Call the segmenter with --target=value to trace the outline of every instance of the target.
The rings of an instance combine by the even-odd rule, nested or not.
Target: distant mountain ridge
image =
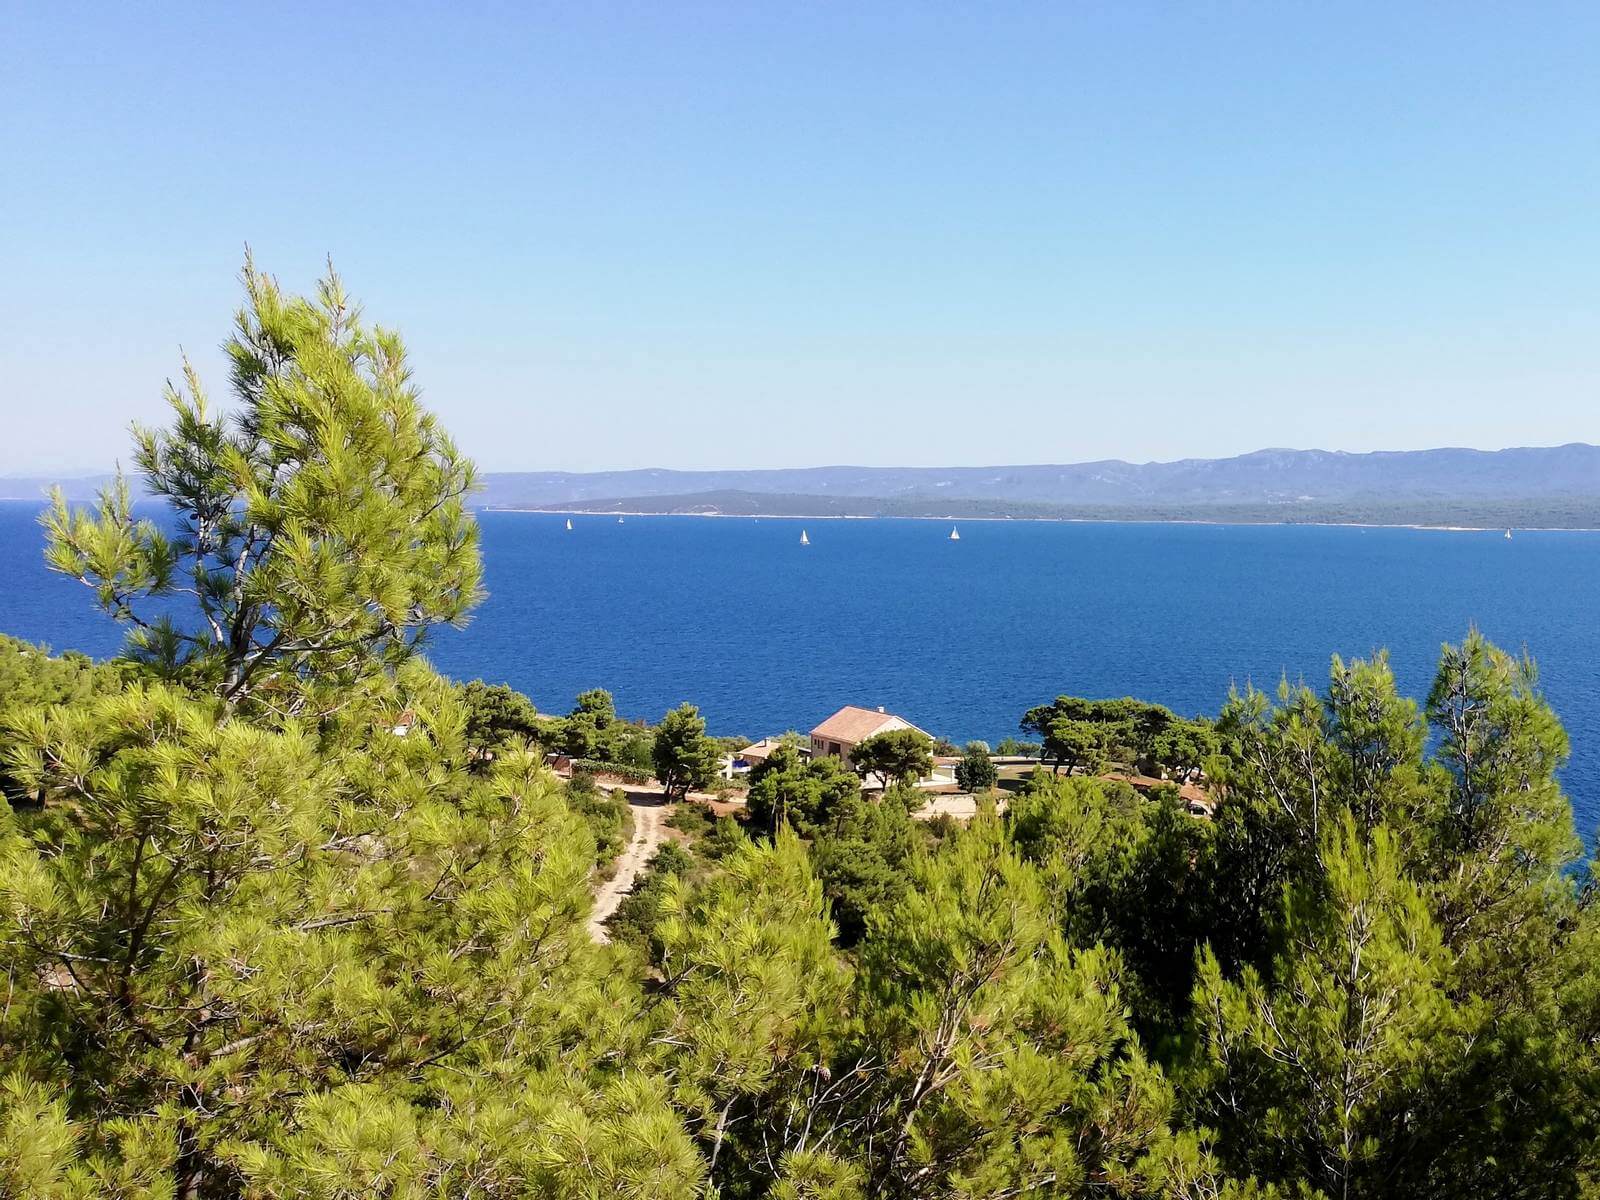
[[[1078,464],[940,468],[835,466],[771,470],[695,471],[647,470],[585,473],[490,473],[477,503],[489,507],[534,507],[576,502],[721,493],[998,501],[1013,504],[1140,506],[1327,503],[1361,499],[1536,499],[1550,497],[1600,497],[1600,446],[1573,442],[1565,446],[1491,451],[1460,449],[1359,453],[1313,450],[1268,449],[1230,458],[1135,464],[1112,459]]]
[[[1456,448],[1358,453],[1316,450],[1266,449],[1228,458],[1141,463],[1107,460],[1071,464],[962,467],[894,467],[828,466],[786,469],[690,471],[659,469],[595,472],[494,472],[483,475],[484,488],[473,501],[478,507],[532,507],[713,494],[874,498],[895,502],[980,501],[992,504],[1164,509],[1204,506],[1310,505],[1433,500],[1528,501],[1600,497],[1600,445],[1573,443],[1554,447],[1522,447],[1491,451]],[[43,495],[48,478],[0,479],[0,498],[29,499]],[[108,476],[60,480],[70,499],[90,499]]]

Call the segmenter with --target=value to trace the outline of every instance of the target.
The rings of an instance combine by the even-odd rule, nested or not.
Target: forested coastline
[[[429,629],[467,620],[481,588],[470,465],[418,398],[398,336],[369,324],[331,274],[310,298],[293,297],[247,263],[224,415],[187,370],[168,427],[135,434],[143,485],[172,506],[172,526],[143,521],[117,486],[91,511],[56,502],[44,529],[48,560],[129,629],[127,652],[111,664],[0,641],[0,1195],[52,1197],[960,1197],[1581,1197],[1595,1195],[1600,1149],[1600,915],[1558,770],[1569,744],[1532,665],[1463,630],[1421,705],[1400,695],[1385,659],[1332,663],[1326,685],[1227,696],[1215,723],[1168,721],[1149,706],[1061,699],[1018,712],[1048,760],[999,808],[977,749],[962,760],[973,789],[990,795],[971,823],[912,820],[918,800],[886,746],[877,796],[835,761],[781,749],[754,773],[741,819],[679,803],[670,841],[597,943],[586,928],[594,879],[616,851],[625,815],[588,783],[560,781],[543,762],[547,749],[654,774],[675,798],[705,779],[712,743],[687,705],[646,738],[595,691],[554,720],[511,691],[442,678],[424,658]],[[1207,785],[1213,817],[1096,775],[1123,740]]]

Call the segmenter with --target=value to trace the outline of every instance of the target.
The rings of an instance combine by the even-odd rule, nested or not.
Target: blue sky
[[[405,333],[426,398],[486,469],[1000,463],[1225,455],[1269,445],[1365,449],[1600,440],[1600,5],[1016,4],[132,5],[0,4],[0,473],[94,469],[126,455],[126,421],[160,419],[160,386],[187,347],[220,397],[226,383],[215,346],[226,335],[244,243],[289,286],[309,286],[329,253],[371,315]]]

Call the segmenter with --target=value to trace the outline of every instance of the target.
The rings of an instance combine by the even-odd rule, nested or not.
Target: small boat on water
[[[572,531],[573,527],[572,522],[570,518],[568,518],[565,523],[565,529],[568,531]]]
[[[800,544],[807,547],[810,543],[808,536],[805,530],[803,528],[800,540]]]
[[[617,520],[617,524],[624,524],[624,518],[619,516]]]
[[[958,541],[961,539],[957,528],[953,526],[948,539],[952,541]]]
[[[1504,535],[1505,539],[1509,540],[1512,539],[1512,529],[1507,529]]]

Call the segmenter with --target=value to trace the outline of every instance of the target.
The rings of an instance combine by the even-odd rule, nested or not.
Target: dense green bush
[[[663,842],[638,880],[607,923],[608,935],[617,943],[633,947],[649,958],[658,960],[662,948],[655,936],[655,929],[662,916],[662,902],[669,892],[669,881],[689,876],[695,870],[695,858],[677,843],[671,840]]]
[[[654,781],[654,775],[647,770],[643,770],[620,763],[583,759],[573,759],[571,765],[574,774],[585,773],[592,775],[604,775],[620,779],[626,782],[636,784],[648,784]]]
[[[626,795],[620,790],[602,790],[591,775],[577,771],[569,782],[567,793],[569,808],[586,823],[595,840],[597,865],[603,867],[610,863],[627,843],[632,834],[632,818]]]

